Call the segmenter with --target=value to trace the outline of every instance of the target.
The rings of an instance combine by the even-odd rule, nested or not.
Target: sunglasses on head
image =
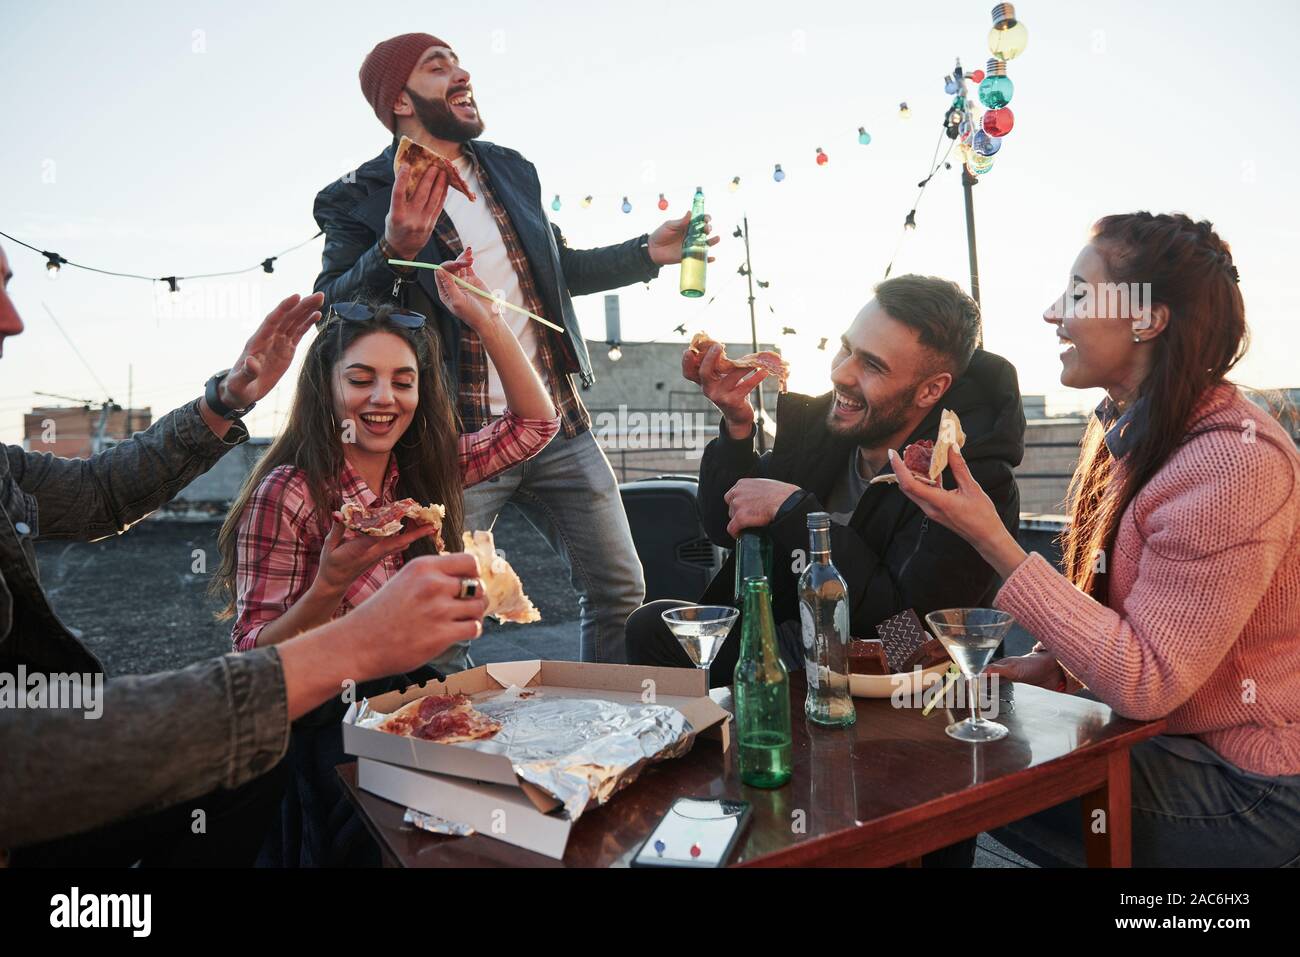
[[[338,318],[344,321],[359,322],[367,321],[375,317],[376,313],[374,309],[364,303],[356,302],[351,302],[332,305],[330,312],[329,319]],[[406,329],[420,329],[426,324],[426,316],[413,312],[392,312],[387,318]]]

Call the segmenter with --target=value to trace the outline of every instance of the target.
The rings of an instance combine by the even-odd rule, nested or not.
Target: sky
[[[731,341],[749,338],[742,243],[730,233],[748,215],[755,275],[771,285],[758,293],[759,337],[778,342],[793,365],[792,389],[823,392],[833,349],[816,350],[821,336],[836,342],[898,251],[893,269],[969,281],[961,187],[956,169],[938,173],[919,204],[915,233],[900,229],[928,170],[948,102],[942,82],[958,56],[968,71],[984,65],[992,2],[936,0],[927,3],[601,2],[431,4],[392,2],[362,8],[343,2],[64,2],[57,7],[0,0],[0,231],[89,266],[156,277],[242,269],[313,236],[312,203],[318,189],[382,151],[389,139],[360,93],[356,72],[372,45],[399,32],[427,31],[451,43],[471,75],[489,139],[519,150],[539,168],[545,201],[562,200],[552,217],[575,248],[605,245],[649,231],[670,216],[655,208],[661,192],[680,216],[699,185],[722,236],[705,301],[681,298],[672,266],[654,284],[621,290],[623,340],[675,341],[677,324]],[[1209,218],[1234,249],[1254,344],[1233,378],[1261,388],[1300,386],[1293,259],[1300,239],[1300,192],[1291,166],[1300,150],[1294,95],[1286,86],[1300,14],[1293,1],[1235,3],[1227,20],[1220,1],[1070,4],[1033,0],[1015,6],[1030,35],[1028,49],[1010,64],[1016,127],[974,192],[986,346],[1016,364],[1023,392],[1047,394],[1050,412],[1088,408],[1097,397],[1060,386],[1056,339],[1040,314],[1061,290],[1092,222],[1101,215],[1147,208]],[[35,392],[152,406],[156,416],[196,396],[210,373],[230,365],[261,318],[285,295],[310,292],[319,268],[320,239],[284,256],[273,272],[183,282],[178,303],[158,284],[69,269],[48,282],[42,257],[0,238],[16,276],[10,288],[28,331],[6,343],[0,365],[0,440],[21,441],[22,412],[49,401]],[[285,419],[293,386],[292,373],[248,418],[253,434],[272,434]],[[575,300],[585,335],[604,340],[604,303],[599,294]]]

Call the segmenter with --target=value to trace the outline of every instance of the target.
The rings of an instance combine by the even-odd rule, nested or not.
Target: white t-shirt
[[[444,210],[454,225],[463,247],[473,248],[474,271],[490,291],[512,304],[527,308],[517,274],[511,262],[499,229],[483,196],[481,185],[468,158],[461,156],[452,162],[478,200],[471,202],[458,191],[449,189],[444,204]],[[536,369],[537,335],[533,320],[512,310],[503,309],[503,318],[520,343],[530,362]],[[506,407],[505,393],[498,372],[489,357],[487,361],[488,377],[488,398],[493,416],[502,414]]]

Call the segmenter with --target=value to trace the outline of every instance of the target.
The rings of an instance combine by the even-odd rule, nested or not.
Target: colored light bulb
[[[786,175],[783,170],[780,164],[775,164],[773,175],[773,178],[775,182],[779,183],[783,181]]]
[[[960,143],[957,147],[957,158],[958,162],[968,165],[974,153],[970,146],[964,143]]]
[[[561,210],[561,203],[560,196],[556,194],[551,205],[552,210],[557,211]]]
[[[584,208],[588,208],[592,203],[593,197],[589,195],[586,195],[581,202],[581,206]]]
[[[972,153],[968,161],[968,165],[972,173],[978,175],[982,175],[989,172],[992,168],[994,164],[994,158],[976,153]]]
[[[952,95],[957,93],[960,88],[960,82],[950,75],[945,78],[944,89],[945,93]]]
[[[975,132],[972,140],[972,147],[975,152],[981,155],[990,157],[994,155],[1000,150],[1002,143],[1001,138],[989,134],[982,129]]]
[[[982,125],[984,132],[999,138],[1008,135],[1014,127],[1014,116],[1010,108],[1002,108],[987,111],[983,116]]]
[[[1012,81],[1006,74],[1006,62],[991,58],[988,62],[988,68],[985,78],[978,87],[978,95],[982,104],[990,109],[998,109],[1008,106],[1014,93],[1014,85]]]
[[[740,187],[740,177],[737,176],[732,179],[728,185],[729,192],[735,193]]]
[[[908,119],[912,115],[908,105],[905,101],[900,103],[899,110],[900,119]]]
[[[977,69],[970,74],[970,79],[977,84],[981,83],[985,77],[984,71]]]
[[[823,166],[827,164],[829,158],[819,146],[816,151],[816,161],[819,166]]]
[[[666,211],[669,207],[669,203],[664,194],[659,193],[658,208],[662,211]]]
[[[868,145],[871,141],[871,135],[866,131],[864,127],[860,127],[859,130],[858,140],[861,145]]]
[[[1004,61],[1013,59],[1021,54],[1027,46],[1028,34],[1026,27],[1016,19],[1014,5],[1010,3],[999,3],[992,9],[993,27],[988,35],[989,51],[998,59]]]
[[[626,196],[625,196],[622,203],[621,210],[626,214],[632,212],[632,206],[630,202]]]

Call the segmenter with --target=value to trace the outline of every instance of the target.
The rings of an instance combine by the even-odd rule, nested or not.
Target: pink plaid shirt
[[[330,523],[319,521],[302,470],[286,464],[271,471],[252,495],[240,521],[237,543],[236,612],[231,641],[238,652],[252,649],[262,628],[285,613],[307,590],[318,572],[322,546]],[[459,436],[459,455],[463,487],[470,487],[538,454],[559,429],[559,419],[524,419],[509,410],[479,431]],[[368,506],[376,502],[384,504],[394,501],[399,473],[395,458],[390,457],[388,469],[379,495],[369,488],[352,466],[346,462],[339,481],[342,502]],[[348,590],[334,617],[341,617],[377,591],[403,566],[401,554],[392,554],[358,577]]]

